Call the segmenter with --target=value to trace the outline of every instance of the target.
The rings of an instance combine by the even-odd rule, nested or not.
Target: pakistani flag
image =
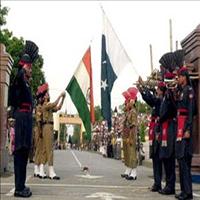
[[[105,120],[107,120],[108,125],[108,129],[110,130],[112,125],[111,120],[111,93],[113,85],[115,81],[124,67],[131,62],[127,54],[119,40],[111,25],[111,24],[105,14],[104,12],[103,14],[103,18],[104,24],[103,28],[102,41],[101,62],[101,102],[102,114]]]
[[[80,117],[82,120],[87,134],[87,138],[91,140],[91,123],[94,123],[94,108],[93,95],[92,76],[91,55],[91,53],[90,48],[88,48],[79,65],[66,89],[70,96],[78,112]]]

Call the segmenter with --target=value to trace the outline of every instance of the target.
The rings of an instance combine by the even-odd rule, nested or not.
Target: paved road
[[[58,150],[54,152],[55,168],[57,173],[61,178],[61,180],[51,180],[47,179],[43,180],[33,177],[33,164],[28,164],[27,185],[32,189],[33,196],[29,199],[38,200],[94,200],[100,200],[125,199],[129,200],[134,199],[134,200],[141,199],[147,200],[174,199],[174,196],[163,196],[157,193],[149,192],[149,187],[153,184],[152,173],[152,169],[147,167],[141,166],[138,167],[138,177],[136,181],[128,181],[120,177],[120,174],[124,171],[124,167],[122,161],[102,157],[101,155],[94,153],[68,150],[62,151]],[[1,178],[1,199],[5,200],[10,199],[15,199],[13,196],[14,180],[13,176]],[[200,200],[200,185],[193,184],[195,195],[199,196],[194,198]],[[84,173],[80,168],[85,166],[89,167],[89,174]],[[179,184],[177,184],[177,189],[179,188]]]

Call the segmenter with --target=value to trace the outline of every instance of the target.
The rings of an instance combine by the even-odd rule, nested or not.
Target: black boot
[[[187,194],[183,193],[177,198],[180,200],[189,200],[193,199],[193,194],[191,193],[192,194]]]
[[[124,178],[128,177],[128,174],[121,174],[121,177]]]
[[[159,192],[157,191],[161,190],[161,186],[157,186],[155,183],[150,189],[150,191],[155,192]]]
[[[173,189],[171,189],[167,187],[163,188],[165,189],[159,190],[160,195],[161,194],[166,195],[170,195],[175,194],[175,190]]]
[[[14,196],[17,197],[30,198],[28,197],[32,196],[32,193],[29,188],[29,191],[27,188],[23,188],[25,189],[21,191],[16,191],[14,192]]]

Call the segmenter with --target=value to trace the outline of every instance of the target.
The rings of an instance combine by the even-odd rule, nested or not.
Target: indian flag
[[[87,138],[91,140],[91,123],[94,123],[94,107],[93,94],[92,75],[91,54],[90,46],[84,55],[77,68],[75,72],[66,89],[70,96],[79,114],[79,115],[82,120],[87,134]]]

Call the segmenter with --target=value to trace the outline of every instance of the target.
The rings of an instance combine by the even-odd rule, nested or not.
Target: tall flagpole
[[[172,53],[173,49],[173,44],[172,31],[172,21],[170,18],[169,23],[169,28],[170,34],[169,32],[170,36],[170,50]]]
[[[178,50],[178,41],[176,41],[176,50]]]
[[[151,74],[153,71],[153,58],[152,49],[152,45],[151,44],[149,45],[150,49],[150,62],[151,70]]]

